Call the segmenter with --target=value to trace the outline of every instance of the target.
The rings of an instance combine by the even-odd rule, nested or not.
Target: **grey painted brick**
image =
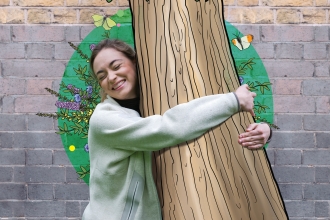
[[[83,184],[61,184],[55,185],[55,199],[60,200],[87,200],[89,197],[89,188],[87,184],[81,183]]]
[[[315,216],[318,217],[330,217],[329,212],[329,203],[327,202],[315,202]]]
[[[304,26],[284,25],[280,25],[278,26],[274,25],[270,25],[268,26],[261,26],[261,40],[267,42],[273,41],[276,42],[280,41],[293,42],[310,42],[314,40],[314,27],[312,26]]]
[[[13,133],[4,132],[0,132],[0,148],[12,148],[13,146]]]
[[[275,153],[275,164],[278,165],[300,165],[302,160],[301,151],[299,150],[277,150]]]
[[[6,26],[1,25],[0,28],[0,42],[6,43],[4,42],[9,42],[11,41],[10,26],[4,25]]]
[[[82,216],[85,209],[89,203],[88,201],[84,202],[83,200],[81,203],[81,210],[80,208],[81,212],[80,215]]]
[[[330,168],[328,167],[316,167],[315,170],[315,181],[318,183],[330,183]]]
[[[24,217],[25,213],[24,212],[25,203],[22,201],[0,201],[0,217]]]
[[[79,175],[77,174],[75,169],[71,166],[67,166],[66,169],[66,183],[84,183],[84,181],[80,179],[79,180]]]
[[[84,26],[86,25],[82,26],[81,25],[80,35],[81,39],[79,40],[82,40],[96,27],[93,25]]]
[[[314,134],[310,133],[305,133],[301,132],[297,133],[292,133],[280,132],[274,131],[273,134],[272,140],[269,144],[269,147],[278,148],[300,148],[298,149],[305,148],[303,149],[310,148],[314,148]]]
[[[65,180],[65,168],[63,167],[40,167],[26,166],[24,175],[25,177],[25,181],[28,183],[63,183]]]
[[[13,26],[12,29],[12,40],[15,42],[61,42],[65,40],[64,33],[65,26],[61,26],[42,25],[32,26],[24,25],[20,25],[18,26]]]
[[[330,131],[330,115],[305,115],[303,119],[304,129],[310,131]]]
[[[302,116],[300,115],[289,115],[279,114],[281,115],[276,115],[277,122],[276,125],[281,128],[279,129],[282,131],[297,131],[302,130],[303,125],[302,120]]]
[[[53,152],[50,150],[46,150],[42,149],[44,150],[27,150],[26,155],[26,164],[29,165],[51,165],[52,163],[52,158]]]
[[[27,46],[26,47],[27,59],[42,59],[49,60],[53,58],[54,58],[54,54],[55,48],[54,44],[46,43],[29,43],[25,45]]]
[[[28,199],[33,200],[50,200],[54,199],[53,190],[53,185],[51,184],[29,184],[28,187]]]
[[[65,206],[65,202],[63,201],[43,201],[39,202],[31,201],[32,202],[28,201],[25,204],[25,216],[28,217],[65,217],[66,208]]]
[[[315,41],[318,42],[329,42],[329,27],[327,26],[315,26]]]
[[[314,73],[315,68],[313,63],[308,61],[304,61],[304,62],[300,61],[296,61],[292,60],[293,61],[289,61],[275,60],[277,61],[269,60],[264,60],[263,63],[266,69],[269,76],[270,77],[312,77]]]
[[[319,148],[330,148],[330,133],[316,133],[316,147]]]
[[[5,114],[0,114],[0,122],[1,120],[0,127],[0,131],[22,131],[26,130],[26,119],[25,115],[21,115]]]
[[[80,32],[81,26],[69,26],[65,27],[65,42],[80,42],[81,40],[80,36]]]
[[[25,165],[26,161],[25,160],[25,151],[23,150],[1,150],[0,148],[0,165]]]
[[[80,212],[80,203],[78,202],[66,202],[66,216],[69,217],[81,217]]]
[[[14,146],[18,148],[52,148],[50,149],[59,148],[63,148],[62,142],[59,134],[52,133],[26,132],[22,132],[20,133],[14,133]]]
[[[275,162],[275,150],[273,149],[267,148],[266,151],[268,159],[271,165],[274,165],[275,164],[274,160]]]
[[[55,44],[55,59],[58,60],[70,60],[70,59],[74,52],[75,52],[73,48],[72,49],[68,43],[63,44],[63,43],[61,44]]]
[[[304,95],[313,96],[320,96],[321,94],[324,96],[329,96],[330,94],[330,80],[320,79],[315,79],[313,80],[304,80],[303,83],[303,93]]]
[[[271,43],[254,43],[254,45],[253,46],[256,51],[261,59],[273,59],[275,55],[275,45]]]
[[[307,60],[326,60],[327,58],[327,45],[323,43],[313,43],[309,44],[304,44],[304,59]]]
[[[25,200],[27,197],[27,192],[25,184],[12,184],[14,183],[7,184],[9,183],[1,184],[0,182],[0,200]]]
[[[0,43],[0,49],[1,47],[0,54],[0,59],[24,59],[25,57],[25,45],[21,43]]]
[[[54,150],[53,160],[53,164],[56,165],[71,165],[71,163],[65,151],[63,150],[56,150],[55,152]]]
[[[14,169],[11,167],[0,167],[0,183],[9,182],[11,182],[13,179],[13,177],[14,173],[13,175]]]
[[[304,188],[304,199],[311,200],[330,200],[330,185],[328,184],[312,184],[308,185],[305,185]]]
[[[292,96],[286,95],[277,95],[273,97],[274,99],[274,111],[280,113],[315,113],[316,110],[315,99],[314,97],[306,96],[302,96],[290,95]]]
[[[14,182],[19,183],[25,182],[25,167],[14,167]]]
[[[0,82],[0,94],[11,95],[21,95],[25,94],[26,82],[26,80],[25,79],[21,79],[13,78],[5,77],[7,78],[2,78]]]
[[[279,188],[282,196],[284,200],[301,200],[303,197],[303,188],[302,184],[279,184]]]
[[[292,43],[281,43],[275,45],[275,50],[276,58],[279,59],[292,59],[301,60],[303,56],[303,46],[302,44]]]
[[[314,215],[315,209],[314,202],[312,201],[287,201],[285,203],[289,217],[293,216],[295,217],[312,217],[316,215]],[[307,218],[309,219],[311,218]]]
[[[303,164],[308,165],[330,165],[330,151],[326,150],[306,150],[308,151],[303,151]]]
[[[5,113],[13,113],[14,111],[14,103],[15,99],[14,96],[4,96],[2,99],[2,112]]]
[[[276,180],[280,183],[309,183],[314,182],[315,176],[315,169],[311,167],[289,167],[279,166],[275,166],[274,165],[273,170]]]
[[[3,66],[3,75],[6,76],[10,76],[31,77],[62,77],[65,69],[65,65],[66,64],[61,61],[41,61],[35,60],[37,61],[31,60],[6,60],[2,62]]]
[[[328,77],[330,74],[330,63],[327,61],[319,61],[321,62],[317,62],[313,65],[315,65],[315,76],[318,77]]]
[[[31,131],[44,131],[53,130],[54,128],[53,120],[52,118],[48,118],[42,117],[35,115],[29,115],[27,116],[28,122],[28,130]]]

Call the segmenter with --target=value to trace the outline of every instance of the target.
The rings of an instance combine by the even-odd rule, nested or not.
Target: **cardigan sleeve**
[[[198,98],[186,103],[178,105],[168,110],[162,115],[155,115],[144,118],[128,114],[124,111],[115,110],[103,103],[96,108],[90,120],[89,137],[92,136],[92,138],[103,145],[113,148],[117,148],[135,151],[152,151],[176,145],[193,139],[198,137],[213,127],[220,124],[238,111],[239,107],[237,103],[237,99],[233,93],[213,95]]]

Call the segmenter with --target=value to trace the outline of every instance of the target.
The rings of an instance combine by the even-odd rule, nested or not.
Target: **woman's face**
[[[136,98],[137,96],[137,80],[136,69],[135,64],[122,53],[112,48],[106,48],[101,50],[95,58],[93,65],[93,70],[96,76],[101,87],[108,96],[121,100]]]

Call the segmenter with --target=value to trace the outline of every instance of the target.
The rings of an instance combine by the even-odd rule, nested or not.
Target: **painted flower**
[[[62,108],[72,110],[79,110],[80,108],[80,104],[77,102],[67,102],[57,101],[55,104],[55,106],[59,107],[57,108]]]
[[[87,86],[87,90],[86,88],[88,94],[90,94],[88,95],[92,94],[93,90],[93,87],[91,86]]]
[[[240,76],[239,75],[239,80],[242,85],[244,81],[244,78]]]
[[[91,44],[90,46],[90,50],[93,51],[96,45],[95,44]]]
[[[89,152],[89,147],[87,143],[84,147],[85,152]]]
[[[81,102],[81,98],[79,94],[75,94],[74,99],[76,100],[74,101],[78,103]]]
[[[73,89],[75,94],[78,94],[80,90],[77,88],[75,88]]]
[[[72,89],[73,85],[72,84],[68,84],[67,87],[68,89]]]

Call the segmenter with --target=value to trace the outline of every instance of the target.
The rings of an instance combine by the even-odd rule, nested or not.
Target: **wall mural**
[[[106,17],[101,15],[93,15],[92,18],[96,27],[89,33],[79,45],[75,45],[69,41],[68,44],[73,48],[74,52],[64,72],[59,92],[46,88],[47,91],[58,97],[58,101],[54,104],[58,107],[58,112],[53,114],[43,113],[38,113],[39,116],[57,118],[58,122],[58,130],[57,134],[61,135],[62,142],[65,150],[77,174],[77,178],[81,179],[88,184],[89,182],[89,158],[88,154],[89,150],[87,142],[89,118],[92,114],[95,107],[100,100],[98,83],[92,78],[89,66],[89,58],[93,49],[97,43],[106,38],[117,38],[123,40],[134,48],[134,38],[132,30],[132,19],[130,9],[118,10],[116,14],[110,17]],[[259,56],[253,47],[253,35],[239,32],[235,27],[226,21],[226,28],[231,45],[231,49],[241,84],[248,84],[251,90],[257,93],[255,100],[255,110],[256,115],[255,120],[258,122],[268,122],[273,128],[278,129],[273,123],[273,101],[270,82],[265,68]]]

